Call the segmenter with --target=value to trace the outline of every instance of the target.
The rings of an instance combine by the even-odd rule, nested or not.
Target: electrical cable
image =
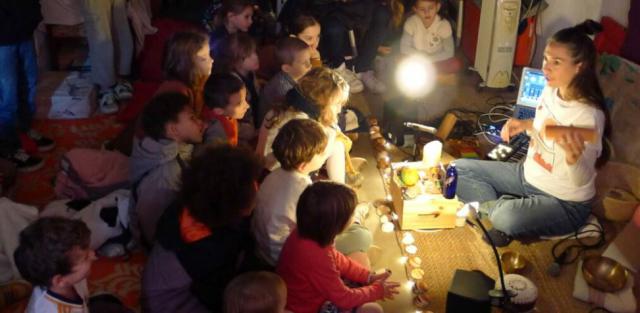
[[[585,251],[596,249],[605,244],[605,234],[602,226],[594,223],[586,223],[585,226],[592,226],[596,229],[588,230],[581,230],[577,228],[574,234],[570,236],[561,239],[552,246],[551,253],[554,261],[550,266],[547,271],[548,274],[555,277],[559,275],[561,267],[575,262]],[[581,235],[595,234],[599,237],[595,243],[586,243]],[[559,250],[563,243],[575,239],[577,243],[575,243],[565,246],[563,250]],[[587,238],[592,236],[586,236]]]

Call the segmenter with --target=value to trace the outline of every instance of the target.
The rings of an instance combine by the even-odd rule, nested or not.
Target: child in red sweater
[[[335,249],[334,242],[336,235],[342,232],[351,222],[357,202],[356,193],[346,185],[330,182],[317,182],[305,189],[297,204],[297,229],[293,231],[286,241],[281,253],[276,272],[286,281],[288,292],[286,309],[297,313],[340,312],[345,311],[363,313],[384,312],[374,301],[391,298],[398,293],[399,283],[387,281],[390,271],[379,274],[371,272],[342,254]],[[342,281],[341,277],[362,285],[362,287],[351,288]]]

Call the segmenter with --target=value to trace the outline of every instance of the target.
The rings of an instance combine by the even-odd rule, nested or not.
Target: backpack
[[[116,151],[98,150],[81,148],[77,148],[66,152],[60,162],[60,170],[56,177],[55,186],[55,193],[58,198],[94,200],[102,197],[118,189],[127,189],[129,186],[129,161],[128,157]]]

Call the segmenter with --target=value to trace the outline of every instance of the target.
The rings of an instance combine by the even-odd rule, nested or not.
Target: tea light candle
[[[411,271],[410,275],[412,280],[417,281],[419,281],[423,279],[424,275],[425,274],[423,269],[418,268],[411,270]]]
[[[417,295],[423,294],[427,292],[428,291],[428,287],[425,281],[420,281],[416,283],[415,283],[412,289],[413,293]]]
[[[407,232],[403,235],[402,243],[406,245],[410,245],[414,243],[415,241],[415,240],[411,233]]]
[[[390,222],[387,222],[382,224],[382,231],[386,233],[394,232],[395,228],[394,224]]]
[[[442,142],[438,141],[439,140],[434,140],[424,145],[423,150],[423,162],[427,168],[436,167],[439,163],[441,158],[442,148],[443,147]]]
[[[418,249],[417,246],[413,245],[408,245],[405,247],[405,251],[409,254],[413,255],[416,254]]]
[[[410,266],[414,268],[420,268],[422,263],[422,261],[420,257],[414,256],[410,258],[409,257],[408,263],[409,261]]]

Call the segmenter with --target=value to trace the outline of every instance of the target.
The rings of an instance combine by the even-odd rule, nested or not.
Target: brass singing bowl
[[[604,292],[615,292],[620,290],[625,287],[628,277],[628,272],[625,267],[624,267],[616,261],[607,257],[599,256],[588,256],[583,260],[582,271],[584,277],[589,286]]]
[[[508,274],[513,273],[519,272],[525,269],[527,265],[528,261],[518,252],[512,251],[506,251],[502,253],[500,258],[501,260],[503,272]]]

